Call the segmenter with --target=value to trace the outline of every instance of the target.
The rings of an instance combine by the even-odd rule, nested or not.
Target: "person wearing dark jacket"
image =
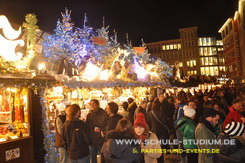
[[[215,127],[218,123],[220,117],[218,112],[215,110],[211,108],[207,109],[206,108],[203,114],[203,117],[200,118],[199,123],[196,128],[195,131],[195,137],[196,141],[205,140],[213,141],[217,138],[217,134],[215,128]],[[198,156],[198,163],[213,163],[213,161],[214,153],[199,153]],[[197,145],[198,149],[207,149],[211,150],[212,149],[216,149],[216,144],[214,143],[198,143]]]
[[[159,140],[161,139],[162,140],[166,142],[167,139],[169,138],[170,130],[167,126],[168,120],[168,118],[166,114],[163,113],[161,109],[162,109],[161,104],[158,100],[155,100],[153,103],[153,110],[150,111],[148,116],[149,124],[149,128],[151,132],[156,134]],[[168,149],[169,147],[170,146],[166,145],[161,144],[161,148],[164,149]],[[158,157],[158,162],[159,162],[163,163],[163,154],[159,159]]]
[[[107,115],[105,111],[101,108],[99,106],[99,101],[94,99],[90,101],[90,109],[91,109],[90,113],[88,113],[86,120],[86,124],[89,126],[92,137],[92,143],[90,147],[89,145],[90,153],[90,158],[92,162],[93,163],[97,163],[97,156],[104,142],[103,134],[106,130],[106,123]]]
[[[115,130],[117,124],[119,120],[123,118],[123,116],[119,115],[118,112],[118,106],[115,102],[112,102],[108,103],[106,110],[107,113],[109,117],[108,116],[106,131],[107,132],[111,130]]]
[[[148,119],[146,109],[147,105],[147,101],[141,101],[139,106],[138,107],[135,111],[134,115],[134,119],[135,119],[137,114],[140,113],[144,114],[144,115],[146,118],[147,123],[148,123]]]
[[[61,115],[58,115],[55,120],[56,137],[55,140],[55,146],[58,147],[59,155],[59,162],[62,163],[66,163],[68,159],[67,154],[65,147],[65,143],[62,138],[63,126],[66,120],[66,114],[67,108],[71,105],[67,105],[64,112],[63,110],[61,113]]]
[[[80,108],[77,104],[73,104],[67,108],[67,119],[63,126],[62,137],[65,142],[65,145],[68,155],[70,163],[77,162],[89,163],[89,146],[92,142],[90,131],[86,123],[78,119],[81,113]]]
[[[167,122],[166,124],[168,128],[173,129],[174,127],[173,117],[175,108],[173,104],[172,106],[167,100],[163,93],[160,93],[158,96],[159,101],[161,104],[161,109],[163,113],[166,117],[167,118]]]
[[[222,134],[219,135],[219,139],[223,141],[228,139],[229,140],[234,139],[234,143],[226,144],[227,145],[222,144],[218,146],[218,149],[220,149],[220,153],[215,154],[214,158],[214,162],[221,163],[241,163],[245,162],[245,154],[244,156],[245,150],[245,135],[244,130],[245,132],[245,128],[244,124],[237,122],[232,122],[228,124],[227,124],[223,132],[227,134],[227,136]]]
[[[129,119],[132,124],[134,123],[134,113],[137,108],[137,105],[133,98],[128,98],[129,108],[128,106],[129,115]]]
[[[102,151],[103,156],[105,159],[106,163],[138,163],[142,158],[143,160],[143,156],[140,151],[140,145],[134,142],[136,141],[136,140],[131,122],[129,120],[122,118],[124,119],[119,120],[115,130],[113,130],[107,133],[106,139],[107,141],[103,144]],[[132,143],[128,143],[125,141],[131,141],[132,139]],[[123,141],[120,144],[119,141]]]

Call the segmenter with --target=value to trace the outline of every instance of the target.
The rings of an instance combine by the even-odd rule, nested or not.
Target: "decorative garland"
[[[155,85],[164,86],[169,86],[169,84],[167,83],[163,83],[157,82],[159,83],[153,82],[155,83],[149,82],[113,82],[115,83],[107,82],[102,82],[104,83],[100,82],[80,82],[78,83],[65,83],[63,84],[67,87],[74,88],[78,87],[85,88],[95,88],[112,87],[136,87],[153,86],[157,86]]]
[[[47,107],[48,109],[46,98],[46,92],[43,88],[39,93],[40,97],[40,103],[42,107],[42,128],[44,136],[44,140],[43,145],[44,143],[44,148],[46,151],[47,152],[45,156],[45,162],[52,163],[60,162],[59,161],[59,156],[58,151],[54,144],[55,140],[55,133],[51,132],[49,128],[49,122],[47,116]]]

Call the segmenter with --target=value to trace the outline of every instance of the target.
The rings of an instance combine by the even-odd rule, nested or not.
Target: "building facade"
[[[236,82],[245,82],[245,66],[243,65],[245,62],[245,25],[244,27],[245,19],[244,15],[245,13],[245,9],[244,11],[245,5],[245,0],[239,0],[238,3],[238,11],[236,11],[234,17],[232,18],[228,18],[224,25],[220,28],[219,33],[221,33],[222,38],[224,45],[224,49],[225,65],[227,69],[226,73],[228,77],[232,79]]]
[[[218,40],[214,37],[198,37],[197,31],[198,27],[191,27],[187,28],[179,29],[180,35],[180,39],[171,40],[155,42],[146,44],[149,52],[154,55],[160,58],[171,65],[173,68],[177,63],[180,70],[181,76],[202,75],[213,76],[220,76],[224,73],[225,69],[224,65],[223,48],[222,40]]]

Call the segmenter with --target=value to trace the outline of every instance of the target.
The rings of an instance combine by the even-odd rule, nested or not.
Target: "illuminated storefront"
[[[200,64],[201,75],[215,76],[219,76],[222,74],[219,72],[225,72],[224,59],[222,55],[222,49],[223,49],[222,45],[223,45],[221,40],[216,40],[216,38],[214,37],[200,37],[198,40],[199,48],[200,62],[201,66]]]

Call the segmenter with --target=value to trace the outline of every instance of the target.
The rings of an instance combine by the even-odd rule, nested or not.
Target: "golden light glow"
[[[12,88],[7,88],[6,91],[15,92],[17,92],[16,89]]]
[[[100,80],[108,80],[110,74],[109,73],[108,68],[107,70],[101,71],[100,74]]]
[[[24,41],[22,40],[12,40],[19,37],[21,33],[21,29],[20,26],[18,31],[15,31],[10,24],[8,20],[5,16],[1,15],[0,18],[0,29],[2,29],[4,36],[0,35],[0,56],[1,56],[5,59],[9,61],[17,61],[21,59],[22,57],[22,53],[18,52],[19,53],[15,53],[15,50],[18,45],[23,46],[24,46]]]
[[[101,69],[90,62],[88,62],[84,72],[83,75],[83,77],[89,81],[90,81],[94,80],[97,76],[98,77],[101,70]]]
[[[38,70],[41,71],[45,71],[46,69],[46,67],[44,63],[42,63],[38,65]]]
[[[137,74],[137,78],[140,79],[144,79],[145,78],[148,73],[149,75],[148,71],[147,71],[141,66],[139,64],[136,60],[135,62],[135,70]]]
[[[19,38],[18,37],[20,36],[21,32],[21,27],[19,27],[19,29],[17,31],[13,29],[8,20],[6,16],[2,15],[0,15],[0,29],[4,30],[3,31],[3,35],[4,34],[6,38],[14,40],[13,39]]]

